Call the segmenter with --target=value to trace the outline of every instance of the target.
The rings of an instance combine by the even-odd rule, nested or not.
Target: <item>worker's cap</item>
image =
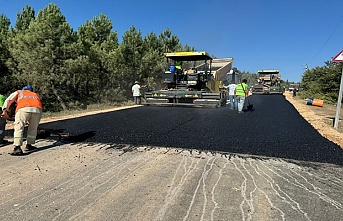
[[[139,84],[139,82],[137,81],[135,81],[134,84]]]
[[[33,91],[33,87],[30,85],[26,85],[28,86],[25,86],[21,89],[24,90],[28,90]]]

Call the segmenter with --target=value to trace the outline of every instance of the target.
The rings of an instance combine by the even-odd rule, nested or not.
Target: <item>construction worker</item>
[[[240,84],[237,84],[236,89],[234,91],[234,99],[237,100],[237,105],[238,113],[244,113],[243,110],[244,105],[246,98],[249,94],[248,95],[248,90],[249,86],[247,84],[247,79],[243,79]]]
[[[182,61],[176,61],[175,66],[175,67],[177,70],[181,70],[182,68]]]
[[[236,110],[237,108],[237,102],[235,98],[234,97],[234,92],[235,90],[237,85],[236,84],[233,80],[232,80],[227,87],[226,87],[229,92],[229,93],[230,109],[232,110]]]
[[[141,104],[141,94],[142,96],[141,89],[144,88],[140,86],[138,81],[135,81],[133,86],[132,87],[132,92],[134,100],[134,104],[139,105]]]
[[[42,99],[40,95],[34,92],[32,86],[29,85],[24,87],[20,90],[14,92],[6,99],[3,106],[9,109],[14,101],[16,104],[15,114],[14,129],[14,143],[13,141],[14,148],[10,155],[22,155],[23,153],[21,147],[23,143],[24,128],[28,124],[27,136],[26,141],[26,146],[25,150],[29,151],[37,149],[31,144],[34,144],[36,139],[38,127],[40,121],[42,116]]]
[[[175,65],[176,71],[176,79],[179,81],[185,80],[184,79],[185,76],[183,76],[182,63],[182,61],[176,61]]]

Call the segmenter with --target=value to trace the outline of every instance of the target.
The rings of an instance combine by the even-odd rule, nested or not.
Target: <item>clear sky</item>
[[[153,0],[41,0],[0,0],[0,14],[5,14],[11,21],[11,27],[15,24],[16,16],[26,5],[30,5],[37,13],[50,3],[54,3],[60,8],[62,13],[71,26],[75,30],[85,22],[104,13],[113,22],[113,30],[117,32],[120,42],[124,32],[132,26],[141,31],[143,37],[152,31],[158,35],[167,28],[180,38],[181,43],[195,47],[197,51],[205,51],[219,58],[234,57],[233,66],[242,71],[248,71],[254,73],[261,69],[279,69],[283,80],[299,82],[307,64],[310,69],[319,66],[324,66],[326,61],[330,60],[343,49],[343,0],[205,0],[175,0],[171,1]]]

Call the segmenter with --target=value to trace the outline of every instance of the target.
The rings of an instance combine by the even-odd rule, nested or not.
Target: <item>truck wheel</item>
[[[219,103],[214,107],[219,108],[221,107],[221,102],[217,102]]]

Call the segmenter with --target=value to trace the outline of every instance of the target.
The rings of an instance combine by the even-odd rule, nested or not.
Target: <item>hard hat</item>
[[[33,87],[30,85],[26,85],[28,86],[25,86],[21,89],[24,90],[28,90],[33,91]]]
[[[134,84],[139,84],[139,82],[137,81],[135,81]]]

